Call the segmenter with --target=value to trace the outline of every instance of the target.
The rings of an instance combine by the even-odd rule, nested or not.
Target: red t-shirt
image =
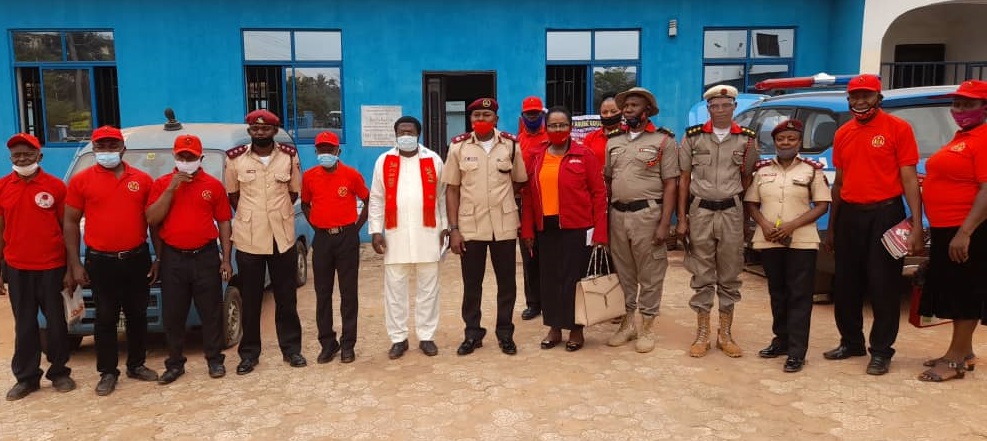
[[[124,162],[124,171],[119,179],[115,176],[114,172],[99,165],[94,165],[72,177],[69,183],[65,203],[83,212],[85,220],[84,239],[86,246],[98,251],[117,252],[134,249],[147,241],[147,225],[145,215],[145,208],[153,179],[146,173]]]
[[[846,202],[860,204],[874,203],[903,195],[903,186],[900,176],[900,167],[917,165],[919,158],[918,147],[911,126],[904,120],[882,111],[865,124],[852,119],[838,129],[834,139],[833,162],[835,168],[842,169],[843,184],[840,196]]]
[[[548,140],[547,132],[543,127],[537,132],[533,134],[528,132],[526,129],[522,128],[517,137],[522,153],[526,154],[529,147],[537,147]]]
[[[605,133],[605,129],[601,127],[587,135],[583,140],[582,144],[593,152],[594,156],[599,160],[599,164],[604,165],[606,161],[606,149],[608,138]]]
[[[932,227],[956,227],[961,225],[971,210],[981,184],[987,182],[987,124],[983,124],[969,131],[958,131],[950,142],[926,161],[926,176],[923,182],[923,202],[927,218]]]
[[[191,181],[181,184],[174,192],[170,208],[159,229],[159,235],[166,244],[179,249],[192,250],[200,248],[217,239],[219,233],[215,222],[229,221],[232,217],[232,211],[223,183],[200,169],[193,176]],[[170,184],[175,172],[160,177],[153,182],[147,203],[148,207],[158,200]]]
[[[66,265],[66,253],[62,230],[62,225],[66,188],[61,180],[39,169],[38,175],[29,180],[24,180],[15,173],[10,174],[0,180],[0,214],[4,221],[3,237],[5,242],[3,254],[8,265],[21,270],[48,270],[61,267]]]
[[[321,166],[312,167],[303,174],[301,199],[303,203],[311,204],[310,221],[315,228],[325,229],[349,225],[355,223],[358,218],[356,207],[357,198],[365,200],[369,197],[369,191],[362,176],[357,170],[339,162],[335,169],[332,173]]]

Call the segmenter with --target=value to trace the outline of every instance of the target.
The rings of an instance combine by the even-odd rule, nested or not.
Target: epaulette
[[[241,145],[230,149],[226,151],[226,154],[229,159],[234,159],[238,157],[247,152],[248,148],[248,145]]]
[[[501,137],[514,141],[518,141],[518,139],[512,134],[508,132],[501,131],[500,133]]]
[[[674,138],[675,136],[674,132],[666,127],[658,127],[655,131],[663,133],[670,137]]]
[[[702,125],[693,125],[695,126],[688,127],[685,131],[686,136],[689,137],[696,136],[702,133]]]
[[[803,162],[804,162],[811,166],[815,169],[822,169],[826,166],[820,162],[811,159],[805,158],[801,158]]]
[[[747,127],[741,127],[741,134],[745,135],[751,138],[755,138],[757,137],[757,133],[753,130]]]
[[[278,143],[277,145],[282,152],[289,155],[289,156],[293,156],[297,155],[297,150],[295,146],[290,144]]]
[[[450,143],[457,143],[462,142],[470,138],[471,134],[470,132],[466,132],[466,133],[461,134],[451,139]]]
[[[768,159],[762,159],[764,160],[760,160],[755,163],[754,168],[755,170],[759,170],[759,169],[770,165],[774,162],[773,161]]]
[[[625,132],[622,128],[618,127],[608,132],[605,132],[605,135],[608,139],[611,138],[624,134]]]

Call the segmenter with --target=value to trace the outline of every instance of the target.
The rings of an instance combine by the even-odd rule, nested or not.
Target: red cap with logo
[[[110,126],[106,125],[98,128],[92,132],[91,140],[94,142],[105,139],[114,139],[122,141],[124,140],[121,130],[117,128]]]
[[[847,93],[859,90],[863,90],[875,92],[881,92],[882,86],[880,77],[872,74],[860,74],[849,81],[847,88]]]
[[[335,147],[339,145],[339,141],[337,135],[333,132],[329,131],[325,131],[318,134],[315,139],[315,145],[329,144]]]
[[[271,125],[278,126],[280,122],[279,118],[273,113],[265,109],[259,109],[251,112],[246,115],[245,120],[246,124],[251,125],[257,124],[262,125]]]
[[[467,108],[467,112],[472,112],[476,110],[490,110],[496,113],[499,108],[499,106],[496,100],[492,98],[479,98],[472,102]]]
[[[945,96],[954,97],[959,97],[983,100],[987,100],[987,81],[975,80],[968,80],[960,84],[956,91],[948,94]]]
[[[522,113],[527,112],[538,111],[540,112],[544,110],[544,106],[540,98],[533,96],[529,96],[523,100],[522,105]]]
[[[202,156],[203,147],[200,138],[194,135],[184,134],[186,135],[180,135],[174,140],[173,153],[189,152],[197,156]]]
[[[7,147],[10,148],[20,144],[25,144],[40,150],[41,145],[38,139],[34,136],[30,134],[26,133],[19,133],[12,136],[7,142]]]

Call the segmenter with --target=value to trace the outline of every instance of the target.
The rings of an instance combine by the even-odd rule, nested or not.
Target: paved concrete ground
[[[660,339],[657,350],[642,356],[629,347],[609,348],[602,343],[617,326],[606,324],[587,329],[587,346],[577,353],[538,349],[545,330],[538,321],[517,321],[516,337],[521,352],[513,358],[500,353],[490,332],[483,348],[467,358],[454,355],[463,333],[459,312],[462,285],[456,258],[443,263],[439,357],[424,357],[413,338],[411,351],[398,361],[388,361],[381,300],[381,260],[366,250],[361,272],[361,318],[356,363],[316,365],[318,350],[314,320],[315,301],[311,282],[299,291],[299,309],[303,320],[305,353],[311,365],[297,370],[282,363],[273,330],[273,304],[265,307],[264,353],[257,371],[245,377],[232,374],[238,360],[234,350],[227,351],[230,374],[225,379],[209,380],[197,345],[191,342],[186,376],[166,387],[122,378],[116,393],[101,399],[92,392],[98,378],[92,341],[89,337],[70,362],[80,389],[66,394],[55,393],[46,381],[41,390],[18,402],[0,402],[0,439],[208,439],[507,440],[784,439],[807,440],[966,440],[987,438],[987,379],[980,369],[965,379],[936,385],[916,381],[923,358],[941,355],[949,336],[949,326],[920,330],[908,326],[905,315],[891,373],[880,378],[864,375],[866,357],[837,362],[825,361],[820,354],[838,342],[830,306],[815,306],[808,366],[799,374],[782,373],[783,359],[762,360],[755,353],[770,340],[770,315],[764,279],[746,273],[743,302],[738,306],[735,335],[748,354],[735,360],[715,351],[703,359],[690,359],[685,352],[693,336],[694,314],[686,307],[689,291],[680,253],[673,253],[659,327]],[[9,365],[13,344],[9,301],[0,301],[0,364]],[[166,351],[160,338],[150,347],[149,365],[161,371]],[[493,276],[487,277],[484,324],[492,329]],[[987,334],[981,328],[976,337],[978,352],[987,354]],[[2,386],[5,390],[14,380],[8,373]],[[516,316],[523,307],[523,296],[519,296]]]

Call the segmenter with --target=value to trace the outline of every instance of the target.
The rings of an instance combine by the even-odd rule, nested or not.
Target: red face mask
[[[547,136],[549,140],[552,145],[564,145],[570,136],[570,130],[564,131],[555,131],[547,132]]]
[[[473,130],[478,136],[483,137],[488,135],[493,132],[494,128],[494,123],[487,121],[473,121],[472,124]]]

